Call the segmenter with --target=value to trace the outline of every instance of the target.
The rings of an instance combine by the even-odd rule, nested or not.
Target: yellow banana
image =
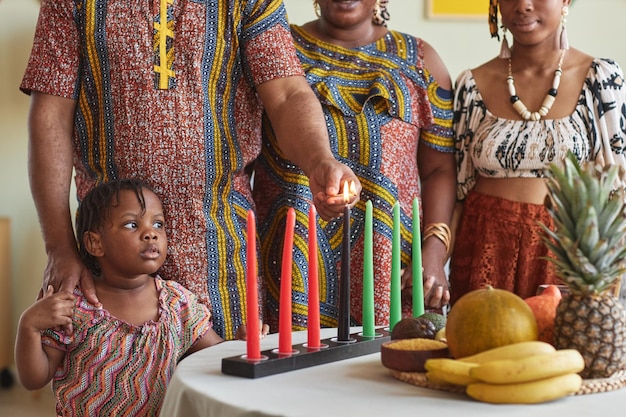
[[[566,374],[579,372],[583,370],[585,365],[582,355],[576,349],[564,349],[549,353],[524,357],[519,359],[510,359],[490,361],[473,368],[469,372],[471,376],[485,382],[495,384],[507,384],[533,381]]]
[[[558,376],[530,382],[498,385],[485,383],[479,383],[471,384],[466,387],[466,392],[468,396],[480,401],[497,404],[531,404],[552,401],[573,394],[579,390],[582,383],[582,378],[577,374],[572,373]]]
[[[470,369],[479,365],[472,363],[462,362],[447,358],[436,358],[432,359],[428,359],[425,363],[425,368],[428,372],[427,375],[431,380],[439,382],[442,381],[452,384],[465,386],[471,383],[478,382],[478,380],[470,376]]]
[[[469,384],[481,382],[476,379],[469,376],[457,375],[459,374],[446,373],[438,369],[435,369],[431,371],[427,371],[426,375],[429,381],[436,385],[450,384],[454,385],[463,386],[468,386]]]
[[[527,341],[503,346],[478,353],[469,357],[459,358],[458,360],[465,362],[471,362],[479,364],[495,360],[512,359],[516,359],[538,354],[554,352],[555,348],[548,343],[539,341]]]
[[[428,380],[435,385],[449,384],[461,386],[465,387],[472,383],[476,383],[481,382],[474,378],[467,376],[460,375],[448,373],[443,372],[440,370],[435,369],[426,373]]]

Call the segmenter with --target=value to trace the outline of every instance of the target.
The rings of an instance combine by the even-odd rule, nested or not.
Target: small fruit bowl
[[[381,347],[381,360],[383,365],[390,369],[403,372],[425,372],[424,364],[428,358],[446,358],[450,357],[450,353],[447,344],[443,342],[430,339],[420,338],[405,339],[395,340],[383,343]]]

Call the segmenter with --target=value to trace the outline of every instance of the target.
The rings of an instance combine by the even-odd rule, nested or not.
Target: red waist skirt
[[[524,298],[535,295],[539,284],[561,284],[555,273],[553,265],[543,257],[551,256],[541,237],[543,233],[538,221],[553,229],[553,222],[544,205],[521,203],[477,193],[472,191],[466,199],[456,236],[450,266],[451,304],[466,293],[488,285],[513,292]]]

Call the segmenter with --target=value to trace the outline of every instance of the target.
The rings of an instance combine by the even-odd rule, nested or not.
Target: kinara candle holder
[[[380,352],[381,345],[385,342],[390,340],[390,333],[387,328],[376,328],[376,337],[365,337],[360,333],[354,333],[350,335],[351,343],[339,342],[336,337],[321,340],[321,348],[309,348],[306,343],[292,345],[293,354],[280,354],[277,349],[270,349],[261,352],[262,360],[254,360],[248,359],[243,354],[222,359],[222,373],[230,375],[248,378],[257,378],[306,368]]]

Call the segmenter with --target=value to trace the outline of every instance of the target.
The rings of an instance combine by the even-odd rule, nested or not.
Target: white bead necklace
[[[525,120],[530,120],[537,121],[546,116],[554,102],[557,94],[562,72],[562,65],[565,53],[565,50],[562,50],[557,69],[555,71],[551,89],[550,89],[545,97],[539,110],[534,112],[529,111],[525,104],[520,99],[516,92],[511,66],[511,58],[508,59],[508,74],[507,81],[510,98],[513,107],[520,116]]]

